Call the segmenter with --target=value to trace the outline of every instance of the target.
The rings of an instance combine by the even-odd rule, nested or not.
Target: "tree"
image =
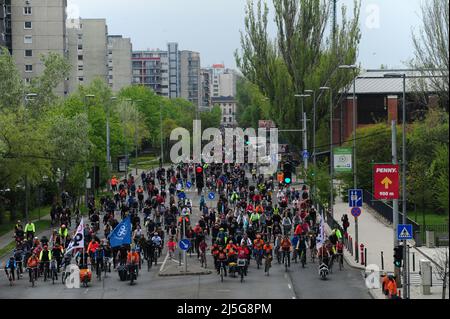
[[[418,69],[425,75],[430,76],[431,83],[429,84],[423,81],[417,83],[421,92],[437,92],[441,98],[442,106],[447,106],[449,99],[449,18],[449,0],[431,0],[423,2],[422,9],[423,27],[417,35],[413,34],[413,43],[415,51],[413,61],[411,62],[412,66]]]
[[[271,107],[269,114],[279,128],[293,129],[298,128],[301,119],[300,100],[293,97],[297,93],[301,93],[306,89],[312,89],[318,92],[320,86],[330,86],[336,92],[351,82],[353,75],[349,72],[338,72],[338,66],[342,64],[355,64],[358,46],[360,39],[359,22],[360,2],[355,1],[354,17],[352,21],[347,21],[346,14],[346,7],[342,7],[342,23],[338,29],[336,38],[326,34],[326,27],[330,12],[330,3],[325,1],[309,0],[294,1],[286,0],[273,0],[275,11],[275,19],[278,35],[275,40],[270,39],[267,32],[268,22],[268,5],[258,0],[255,11],[255,1],[248,1],[245,22],[245,33],[241,33],[241,53],[235,52],[237,64],[246,78],[257,86],[263,94],[269,98]],[[319,123],[325,124],[321,119],[328,113],[328,105],[322,101],[317,107],[317,118]],[[290,134],[288,137],[292,144],[299,145],[300,141],[297,134]],[[310,115],[313,103],[305,100],[305,111]],[[336,101],[341,97],[336,96]],[[311,136],[312,128],[308,135]]]

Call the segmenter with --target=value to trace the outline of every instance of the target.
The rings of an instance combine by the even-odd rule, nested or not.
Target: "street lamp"
[[[330,213],[333,218],[334,216],[334,209],[333,205],[334,199],[333,188],[334,168],[333,147],[333,92],[331,87],[320,87],[319,90],[324,91],[328,90],[330,94]]]
[[[160,165],[162,168],[162,166],[164,162],[163,142],[163,130],[162,113],[162,106],[161,102],[159,106],[160,108],[160,149],[161,153],[160,158]]]
[[[110,105],[108,105],[107,108],[106,127],[107,150],[107,155],[106,153],[107,161],[107,169],[108,179],[112,178],[111,177],[111,163],[110,144],[110,125],[109,121],[110,113]],[[111,104],[115,102],[118,98],[114,96],[110,98],[110,100]],[[111,186],[109,182],[107,186],[109,191]]]
[[[356,151],[356,132],[357,126],[356,93],[356,75],[357,65],[340,65],[338,69],[352,70],[354,71],[353,84],[353,112],[353,171],[354,189],[357,189],[357,174]],[[358,247],[358,219],[359,218],[355,217],[355,247]],[[359,260],[359,256],[356,252],[355,257],[356,262],[360,261]]]
[[[303,120],[303,146],[304,152],[303,157],[304,161],[304,165],[305,175],[308,168],[308,159],[305,155],[307,152],[307,133],[306,128],[307,130],[306,119],[306,114],[304,111],[304,98],[308,97],[312,97],[311,96],[310,94],[296,94],[295,97],[301,98],[301,104]]]
[[[314,171],[313,169],[314,174],[314,178],[313,197],[315,201],[316,199],[316,169],[317,171],[316,162],[316,92],[313,90],[305,90],[304,93],[311,94],[313,94],[313,155],[313,163]]]
[[[89,119],[88,104],[88,100],[96,97],[94,96],[96,95],[89,94],[87,95],[85,95],[84,100],[85,107],[85,111],[87,116],[88,122],[88,138],[89,136]],[[86,174],[85,187],[85,200],[86,208],[88,208],[88,193],[87,182],[87,178],[89,175],[89,169],[87,168],[88,170]],[[86,153],[86,163],[88,167],[88,150]],[[88,142],[86,145],[86,149],[88,149]]]
[[[407,224],[406,194],[406,73],[387,73],[383,75],[386,78],[399,78],[403,79],[403,90],[402,113],[402,214],[403,212],[402,221],[403,224]],[[403,283],[404,281],[403,292],[405,298],[409,298],[407,286],[408,278],[407,269],[404,265],[403,276]],[[406,249],[406,240],[403,240],[403,255],[406,261],[407,260]],[[396,231],[396,229],[393,230]]]
[[[137,135],[138,127],[138,120],[137,115],[138,117],[137,109],[135,115],[136,115],[135,122],[135,159],[136,161],[135,166],[136,164],[135,169],[136,175],[138,175],[138,133]],[[144,102],[140,99],[139,99],[134,102],[139,103]]]

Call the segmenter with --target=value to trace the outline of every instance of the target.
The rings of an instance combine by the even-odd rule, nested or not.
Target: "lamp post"
[[[304,111],[304,98],[309,97],[311,97],[311,95],[307,94],[298,94],[294,96],[297,97],[301,98],[301,102],[303,121],[303,143],[304,155],[303,153],[304,165],[305,175],[306,177],[308,166],[308,159],[305,155],[307,151],[307,131],[306,118],[306,114]]]
[[[110,125],[109,121],[110,113],[110,105],[107,106],[106,129],[107,148],[106,152],[107,168],[108,179],[112,178],[111,177],[111,163],[110,144]],[[112,103],[118,99],[114,96],[110,98],[111,103]],[[111,190],[111,185],[108,181],[108,190]]]
[[[320,90],[323,91],[328,90],[330,94],[330,110],[329,108],[330,114],[330,209],[330,213],[333,218],[334,218],[334,193],[333,195],[334,187],[333,186],[334,170],[333,145],[333,93],[331,87],[320,87]]]
[[[135,172],[137,176],[138,174],[138,121],[137,114],[138,116],[138,111],[136,108],[136,111],[135,116],[136,114],[135,123],[135,159],[136,161],[135,166]],[[139,99],[139,100],[134,101],[137,103],[141,103],[143,101]]]
[[[162,106],[161,104],[159,105],[160,109],[160,149],[161,151],[160,160],[161,168],[164,162],[163,141],[163,130],[162,113]]]
[[[402,215],[402,223],[407,224],[406,194],[406,73],[388,73],[383,76],[386,78],[401,78],[403,83],[402,114]],[[408,265],[407,267],[404,262],[403,277],[403,295],[405,298],[409,298],[408,291],[409,282]],[[403,240],[403,254],[405,262],[408,260],[406,242],[406,240]]]
[[[313,169],[314,167],[313,174],[313,182],[314,180],[313,189],[313,197],[315,201],[316,199],[316,172],[317,168],[316,163],[316,92],[313,90],[305,90],[304,92],[308,94],[313,94],[313,154],[312,152],[313,160]]]
[[[25,214],[27,222],[28,223],[29,222],[28,217],[29,219],[29,187],[28,174],[26,173],[24,178],[25,190]],[[25,105],[29,102],[34,100],[38,95],[39,94],[34,93],[30,93],[25,95]]]
[[[89,114],[88,109],[89,105],[88,104],[88,100],[92,98],[95,98],[95,95],[89,94],[87,95],[85,95],[84,100],[85,107],[85,111],[87,116],[88,124],[88,139],[89,137]],[[88,170],[86,174],[85,185],[85,200],[86,208],[88,208],[88,196],[87,179],[89,175],[89,168],[86,169],[88,169]],[[86,163],[88,167],[89,167],[88,164],[88,150],[86,153]],[[88,146],[89,145],[86,145],[86,150]],[[92,185],[91,183],[91,187],[92,189]]]
[[[357,189],[357,174],[356,151],[356,134],[357,124],[356,93],[356,73],[357,65],[340,65],[338,69],[354,70],[353,85],[353,101],[352,105],[353,117],[353,173],[354,189]],[[355,247],[359,247],[358,228],[358,219],[359,218],[355,217]],[[359,260],[359,254],[356,252],[355,257],[356,262],[360,261]]]

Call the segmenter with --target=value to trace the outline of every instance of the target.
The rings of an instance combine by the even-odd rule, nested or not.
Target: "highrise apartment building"
[[[212,99],[211,101],[212,96],[211,91],[213,74],[211,69],[202,69],[200,70],[201,78],[201,101],[200,105],[204,107],[211,107],[212,103]]]
[[[156,94],[167,97],[170,97],[169,86],[169,60],[167,51],[156,50],[148,51],[134,51],[132,55],[132,83],[136,85],[143,85],[153,90]]]
[[[29,83],[31,79],[42,74],[44,66],[41,60],[41,55],[45,55],[51,52],[57,53],[63,56],[67,56],[66,33],[66,14],[67,0],[11,0],[5,2],[6,13],[10,12],[10,19],[4,20],[11,25],[11,29],[10,37],[12,54],[23,79]],[[67,86],[66,83],[59,86],[55,92],[61,96],[67,93]],[[9,40],[8,25],[6,25],[6,42]]]
[[[99,78],[108,83],[108,31],[105,19],[71,19],[67,21],[68,44],[69,50],[69,61],[72,67],[72,71],[69,80],[69,91],[72,92],[76,90],[79,85],[89,85],[92,80]]]
[[[224,64],[215,64],[209,69],[212,73],[211,89],[212,97],[223,97],[229,96],[236,97],[236,87],[237,77],[235,71],[230,69],[225,68]]]
[[[131,60],[132,56],[132,46],[131,39],[127,38],[124,38],[120,35],[112,35],[108,37],[108,82],[113,91],[116,92],[120,91],[123,88],[132,85],[132,64]]]
[[[183,98],[190,101],[197,106],[201,105],[201,87],[200,64],[200,53],[189,51],[179,51],[177,43],[168,43],[167,51],[158,50],[133,51],[132,58],[132,83],[135,85],[143,85],[153,90],[156,94],[170,98]]]
[[[198,52],[186,51],[180,51],[180,97],[185,99],[191,102],[196,106],[200,106],[201,98],[201,88],[200,65],[200,55]]]
[[[11,0],[0,0],[0,46],[8,48],[11,52],[12,49],[11,44]]]

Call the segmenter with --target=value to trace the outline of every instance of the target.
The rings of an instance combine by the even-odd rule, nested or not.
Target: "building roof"
[[[235,98],[231,96],[227,96],[227,97],[222,96],[220,97],[213,97],[212,100],[213,103],[228,102],[236,102],[236,99]]]
[[[401,94],[403,91],[403,78],[387,78],[383,76],[389,73],[406,74],[406,93],[412,93],[416,91],[417,83],[424,80],[428,87],[432,87],[432,78],[442,78],[443,82],[445,78],[435,72],[429,71],[429,75],[425,75],[417,70],[393,69],[395,70],[367,70],[356,78],[356,95],[369,94]],[[354,86],[350,85],[347,93],[346,89],[339,92],[345,94],[345,93],[352,94]]]

